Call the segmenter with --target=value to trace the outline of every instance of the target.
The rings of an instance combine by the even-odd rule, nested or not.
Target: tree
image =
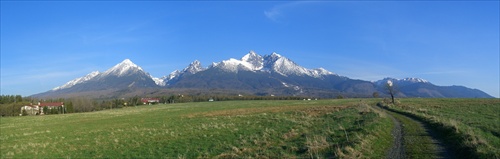
[[[122,108],[124,102],[122,101],[124,100],[118,99],[114,99],[113,102],[114,108]]]
[[[168,97],[164,95],[164,97],[163,95],[160,99],[160,103],[166,104],[168,100]]]
[[[168,102],[171,103],[175,103],[176,97],[175,95],[171,95],[168,99]]]
[[[339,96],[338,94],[336,98],[339,99],[344,99],[344,96],[343,96],[339,94]]]
[[[66,109],[67,113],[74,113],[74,110],[72,101],[71,101],[67,103],[69,104],[66,105],[67,109],[66,107],[67,111]]]
[[[22,96],[20,95],[16,95],[15,98],[15,102],[22,102],[23,100]]]
[[[127,105],[132,106],[136,106],[140,104],[140,98],[136,95],[133,97],[129,98],[129,102],[128,100]]]
[[[378,98],[379,97],[379,93],[377,92],[373,92],[372,96],[373,94],[373,98]]]
[[[386,85],[386,89],[390,96],[391,96],[391,100],[392,104],[395,104],[394,96],[396,92],[395,86],[391,80],[388,80]]]

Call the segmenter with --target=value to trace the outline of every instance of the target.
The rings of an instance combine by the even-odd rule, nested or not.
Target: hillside
[[[158,78],[151,75],[128,59],[103,72],[96,71],[70,81],[63,85],[46,92],[33,95],[33,97],[44,98],[59,98],[78,97],[101,98],[122,98],[128,95],[137,95],[160,96],[162,92],[173,92],[180,91],[190,94],[201,94],[210,95],[210,92],[227,92],[228,95],[238,94],[268,96],[272,95],[281,96],[306,96],[319,98],[350,97],[371,97],[375,91],[382,96],[387,96],[385,85],[388,81],[392,81],[397,87],[399,97],[478,98],[493,98],[480,90],[459,86],[437,86],[428,81],[418,78],[407,78],[401,79],[387,78],[373,82],[353,79],[339,75],[322,68],[308,69],[277,53],[261,56],[252,51],[239,59],[230,59],[214,63],[207,67],[203,67],[201,63],[196,60],[183,69],[174,71],[168,75]]]

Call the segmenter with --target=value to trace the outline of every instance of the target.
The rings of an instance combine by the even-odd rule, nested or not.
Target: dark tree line
[[[19,102],[23,102],[24,99],[23,98],[21,95],[1,95],[0,98],[0,104],[9,104]]]
[[[0,116],[18,116],[23,112],[20,112],[20,110],[22,106],[30,104],[31,98],[24,98],[20,95],[1,95],[0,98]]]

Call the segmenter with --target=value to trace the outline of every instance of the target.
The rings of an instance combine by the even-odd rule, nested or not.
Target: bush
[[[26,110],[23,110],[22,112],[22,116],[27,116],[28,114]]]

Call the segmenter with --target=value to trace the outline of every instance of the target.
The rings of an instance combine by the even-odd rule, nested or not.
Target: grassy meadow
[[[87,113],[0,118],[0,148],[1,158],[190,158],[242,158],[246,157],[259,158],[323,158],[330,157],[353,158],[384,158],[392,143],[391,131],[393,126],[392,121],[368,105],[375,105],[376,100],[345,99],[343,100],[294,101],[235,101],[188,103],[131,107]]]
[[[447,144],[455,145],[456,151],[463,153],[462,156],[468,156],[470,158],[500,158],[500,99],[416,99],[399,99],[401,104],[390,108],[422,119],[435,127],[449,143]]]
[[[205,102],[131,107],[93,112],[56,115],[14,117],[0,118],[0,158],[249,158],[385,158],[393,143],[391,132],[394,125],[389,117],[379,109],[372,107],[382,99],[343,99],[341,100],[321,100],[315,101],[281,100]],[[463,153],[465,157],[478,158],[499,158],[500,136],[500,99],[399,99],[400,104],[388,106],[399,113],[392,116],[404,115],[421,119],[442,133],[447,144],[456,145],[456,151]],[[411,126],[411,122],[402,121],[406,135],[405,140],[421,141],[424,145],[429,142],[411,135],[412,131],[417,134],[422,131],[420,126]],[[409,156],[419,157],[434,156],[425,152],[433,146],[420,146],[414,144],[405,150]]]

